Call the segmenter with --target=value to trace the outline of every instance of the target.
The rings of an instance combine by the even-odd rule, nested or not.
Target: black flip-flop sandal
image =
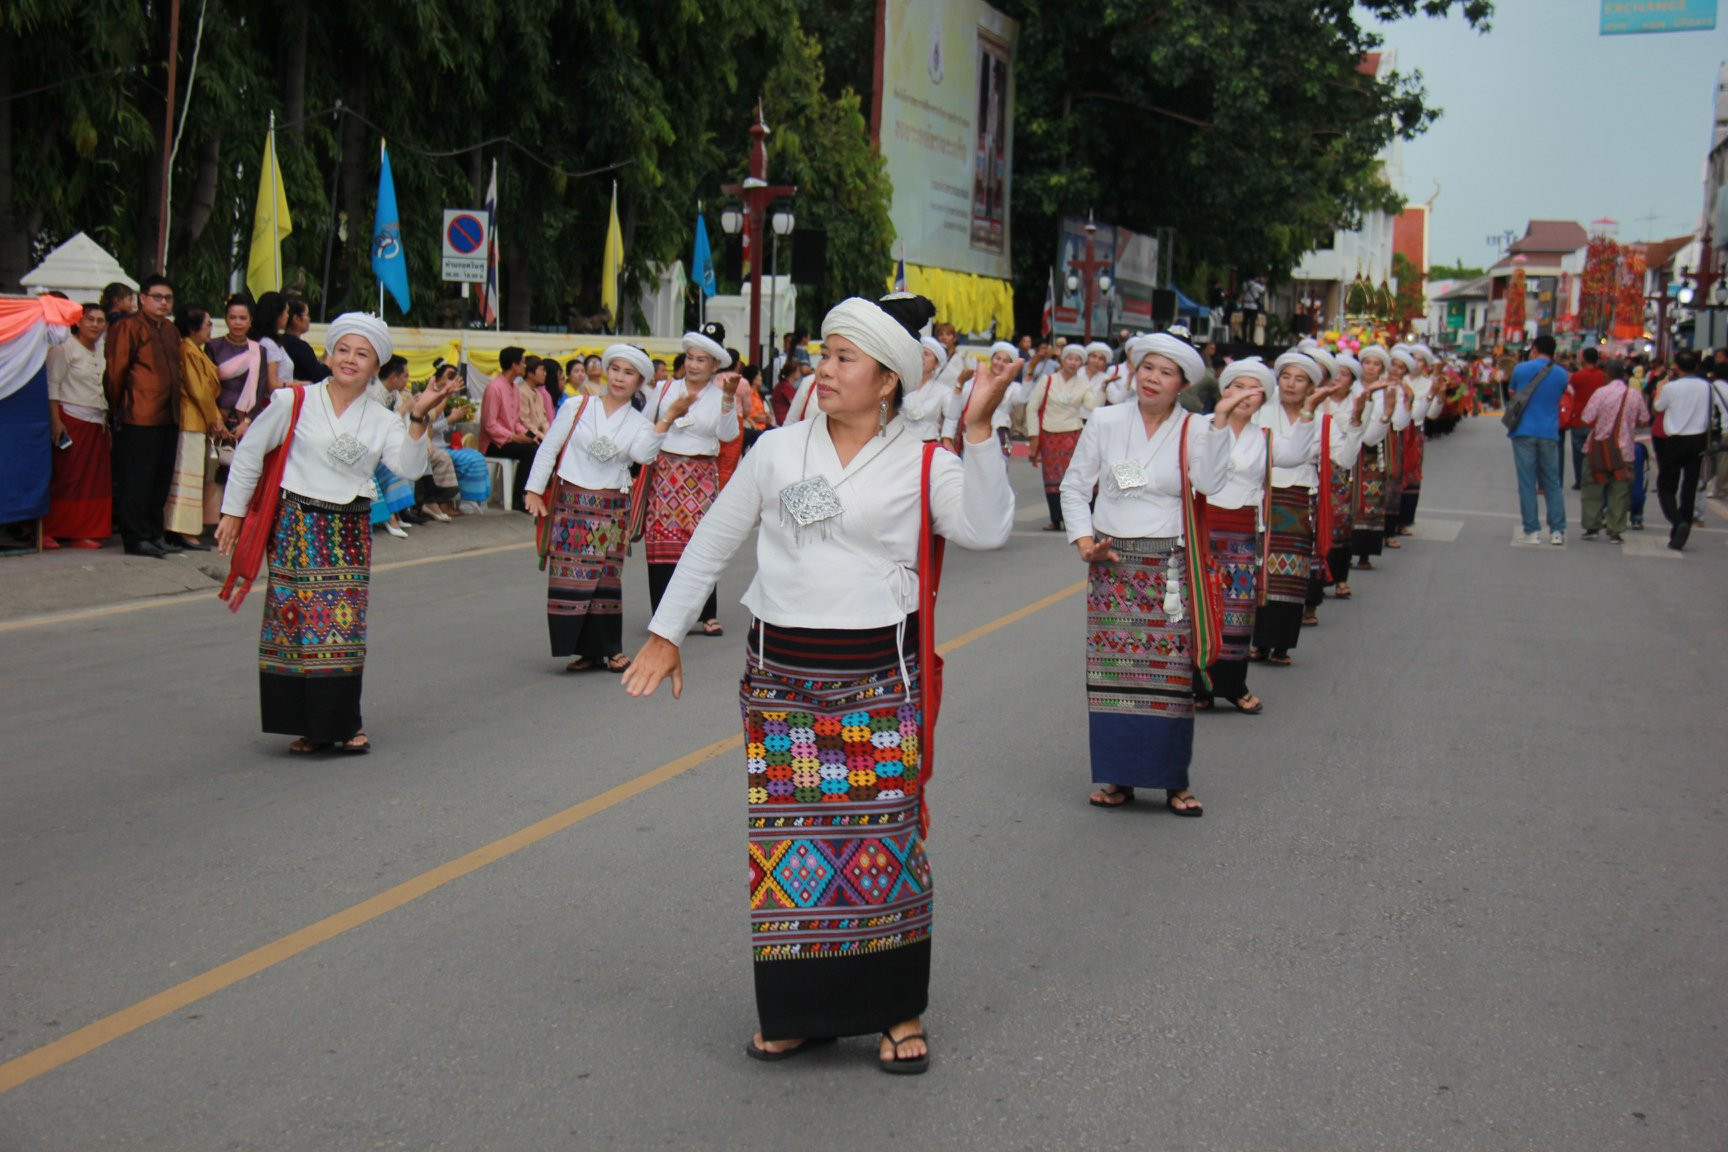
[[[566,665],[565,672],[570,673],[592,671],[602,667],[586,657],[579,657]]]
[[[701,635],[711,637],[719,637],[724,635],[724,627],[716,620],[701,622]]]
[[[607,671],[616,674],[621,674],[630,668],[631,659],[622,652],[604,660],[602,667]],[[618,663],[621,659],[622,663]]]
[[[1107,797],[1120,799],[1107,799],[1102,801],[1089,796],[1089,803],[1093,806],[1108,809],[1119,809],[1125,807],[1135,799],[1134,788],[1123,788],[1113,785],[1103,785],[1097,791]]]
[[[1251,715],[1260,714],[1264,708],[1264,702],[1256,698],[1253,707],[1244,707],[1241,701],[1251,698],[1252,693],[1231,701],[1234,708],[1241,713]]]
[[[832,1037],[807,1038],[801,1043],[792,1047],[776,1051],[761,1048],[756,1045],[754,1038],[747,1040],[745,1047],[746,1054],[751,1058],[763,1062],[779,1062],[793,1058],[814,1047],[834,1043],[836,1038]]]
[[[885,1031],[882,1036],[889,1041],[894,1053],[893,1057],[886,1059],[879,1058],[879,1067],[886,1073],[898,1075],[913,1075],[925,1073],[930,1066],[929,1041],[922,1032],[913,1033],[897,1040],[889,1033]],[[925,1040],[926,1054],[913,1058],[903,1058],[899,1056],[900,1047],[915,1040]]]
[[[1167,795],[1166,804],[1170,811],[1179,816],[1194,818],[1204,816],[1204,807],[1191,793],[1184,797]],[[1182,801],[1183,806],[1177,807],[1178,800]]]
[[[319,755],[333,746],[328,743],[316,743],[307,741],[302,738],[288,745],[290,755],[304,757]]]
[[[367,754],[373,749],[369,739],[363,732],[356,734],[347,740],[331,745],[332,750],[340,754],[354,756]],[[366,742],[357,745],[352,742],[356,740],[362,740]]]

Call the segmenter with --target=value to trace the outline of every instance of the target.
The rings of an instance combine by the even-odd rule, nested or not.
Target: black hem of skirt
[[[1383,555],[1384,547],[1384,532],[1374,529],[1353,529],[1352,544],[1352,551],[1356,556],[1364,558]]]
[[[547,614],[551,655],[556,658],[583,657],[593,660],[603,660],[623,652],[623,619],[621,614],[569,616]]]
[[[851,956],[753,961],[754,981],[760,1028],[765,1041],[876,1034],[927,1011],[931,948],[931,941],[927,939],[884,951]]]
[[[1274,650],[1289,651],[1298,645],[1302,627],[1301,623],[1304,607],[1302,602],[1269,601],[1258,608],[1253,643],[1263,651]]]
[[[281,674],[260,670],[260,691],[262,732],[303,737],[311,743],[334,743],[348,740],[362,730],[361,705],[363,673],[307,676]]]

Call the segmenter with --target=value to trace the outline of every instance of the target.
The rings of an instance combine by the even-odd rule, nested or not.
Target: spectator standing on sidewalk
[[[145,276],[138,291],[140,309],[113,326],[106,336],[105,393],[117,427],[113,462],[118,494],[118,522],[125,552],[159,558],[184,550],[164,540],[164,510],[172,480],[178,446],[181,381],[181,339],[169,316],[174,306],[174,286],[165,276]]]
[[[42,526],[43,547],[99,548],[112,532],[111,439],[108,424],[108,402],[103,388],[104,362],[99,343],[107,329],[106,311],[98,304],[85,304],[81,320],[67,341],[49,347],[46,360],[51,437],[56,449],[53,455],[49,513]]]
[[[1588,419],[1583,415],[1594,393],[1606,383],[1605,376],[1598,366],[1599,354],[1596,348],[1585,348],[1581,354],[1582,366],[1569,377],[1569,419],[1563,423],[1570,437],[1570,447],[1574,478],[1573,488],[1578,491],[1588,479],[1585,466],[1586,444],[1591,434],[1591,425]]]
[[[1536,336],[1527,359],[1513,371],[1508,389],[1514,398],[1529,389],[1529,399],[1517,425],[1510,432],[1518,483],[1521,520],[1520,544],[1543,544],[1537,504],[1538,488],[1545,497],[1550,543],[1563,546],[1566,521],[1564,493],[1560,470],[1561,432],[1559,424],[1559,405],[1568,385],[1568,373],[1554,362],[1555,340],[1547,334]]]

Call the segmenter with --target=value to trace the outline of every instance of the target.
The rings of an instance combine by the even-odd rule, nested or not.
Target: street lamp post
[[[795,226],[795,217],[789,204],[775,207],[768,219],[773,238],[771,243],[769,345],[763,367],[765,378],[774,361],[775,356],[778,351],[779,335],[777,328],[778,245],[781,238],[790,235]],[[768,387],[773,387],[778,381],[767,380]]]
[[[742,216],[737,222],[743,234],[744,257],[749,263],[749,277],[751,288],[749,355],[752,363],[761,365],[760,326],[761,263],[756,250],[761,239],[765,212],[769,204],[780,198],[795,196],[796,186],[771,185],[767,182],[766,137],[769,133],[759,100],[757,120],[750,128],[751,144],[748,175],[742,184],[724,185],[722,191],[742,202]],[[727,218],[723,213],[723,228]]]
[[[1073,272],[1067,277],[1066,283],[1071,292],[1084,288],[1082,308],[1084,315],[1083,325],[1085,342],[1090,343],[1092,339],[1093,300],[1095,291],[1108,293],[1111,286],[1111,278],[1100,273],[1102,269],[1111,265],[1112,261],[1094,256],[1096,226],[1089,217],[1086,227],[1086,254],[1084,258],[1071,258],[1068,263]]]

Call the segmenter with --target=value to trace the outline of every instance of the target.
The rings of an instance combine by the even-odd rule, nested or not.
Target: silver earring
[[[886,429],[889,419],[889,405],[885,399],[879,403],[879,427],[877,437],[884,437],[886,433]]]

